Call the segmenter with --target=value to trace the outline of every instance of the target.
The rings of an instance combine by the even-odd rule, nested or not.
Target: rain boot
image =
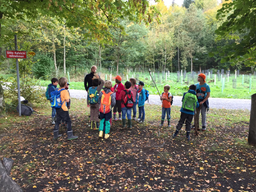
[[[62,136],[62,135],[61,133],[60,135],[58,130],[54,130],[54,139],[59,139],[57,138]]]
[[[179,131],[177,129],[173,135],[173,139],[174,138],[178,135]]]
[[[170,128],[171,127],[170,120],[168,120],[168,127]]]
[[[67,131],[67,137],[68,135],[67,139],[69,140],[73,140],[78,138],[78,136],[74,136],[73,134],[73,130],[69,131]]]
[[[187,132],[186,135],[188,141],[190,141],[190,132]]]
[[[105,119],[101,119],[100,123],[99,132],[99,137],[102,138],[103,136],[103,132]]]
[[[160,126],[162,127],[164,123],[164,120],[161,120],[161,122]]]
[[[126,119],[122,119],[122,124],[123,128],[127,127],[125,126],[126,122]]]
[[[130,119],[128,119],[128,128],[131,129],[132,127],[132,120]]]

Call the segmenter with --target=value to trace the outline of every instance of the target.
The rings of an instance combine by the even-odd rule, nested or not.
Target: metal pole
[[[19,112],[19,116],[21,116],[21,108],[20,93],[20,89],[19,74],[19,66],[18,59],[16,59],[16,65],[17,75],[17,79],[18,93],[18,104]],[[17,44],[17,37],[15,34],[15,50],[18,51]]]

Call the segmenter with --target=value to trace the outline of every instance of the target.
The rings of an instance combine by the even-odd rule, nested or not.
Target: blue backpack
[[[59,89],[61,90],[56,90],[51,92],[50,103],[51,101],[51,107],[53,108],[57,108],[55,109],[61,108],[61,107],[63,103],[61,100],[60,94],[61,96],[61,91],[66,90],[64,89]]]
[[[45,95],[48,101],[49,99],[50,101],[50,97],[52,96],[50,96],[49,89],[50,87],[54,87],[54,89],[56,88],[52,85],[49,85],[46,90]]]
[[[94,87],[90,87],[88,91],[88,102],[91,104],[97,104],[98,102],[99,95],[97,91],[97,87],[93,88]]]
[[[145,89],[146,100],[145,100],[146,102],[149,98],[149,91]]]

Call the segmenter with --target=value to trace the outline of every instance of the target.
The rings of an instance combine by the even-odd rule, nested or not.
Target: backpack
[[[111,96],[113,92],[109,92],[108,95],[103,89],[102,94],[101,101],[100,105],[100,107],[99,111],[104,114],[106,114],[110,112],[111,110]]]
[[[61,90],[56,90],[52,92],[51,93],[51,99],[50,97],[51,107],[53,108],[57,108],[55,109],[61,108],[61,107],[63,103],[61,100],[61,91],[66,90],[64,89],[59,89]]]
[[[30,107],[26,105],[21,104],[21,115],[30,116],[33,112],[34,110]],[[19,106],[17,106],[16,110],[17,108],[17,112],[19,112]]]
[[[46,90],[45,95],[48,101],[49,99],[50,101],[50,97],[51,97],[49,93],[49,89],[50,87],[54,87],[55,88],[53,85],[49,85]]]
[[[172,99],[171,104],[172,106],[173,104],[173,100],[174,96],[171,96]]]
[[[197,102],[197,98],[196,95],[190,93],[186,93],[184,96],[184,98],[182,104],[182,108],[189,111],[195,111]]]
[[[145,89],[145,93],[146,97],[145,101],[147,101],[149,98],[149,91]]]
[[[133,107],[133,99],[130,89],[127,93],[127,90],[124,90],[126,94],[123,100],[123,102],[126,108],[128,108],[128,109]]]
[[[99,95],[97,91],[97,87],[93,88],[94,87],[90,87],[88,93],[88,102],[91,104],[97,104],[98,102]]]

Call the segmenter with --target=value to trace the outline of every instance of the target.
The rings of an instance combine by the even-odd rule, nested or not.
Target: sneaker
[[[133,120],[136,120],[136,117],[133,117]]]
[[[168,127],[171,128],[171,125],[169,123]]]
[[[114,117],[114,121],[117,121],[119,119],[115,118]]]
[[[141,119],[139,118],[137,120],[139,123]]]
[[[202,131],[206,131],[206,127],[204,125],[202,128]]]
[[[191,129],[195,129],[195,125],[191,125]]]
[[[52,125],[55,125],[55,121],[52,121]]]
[[[144,123],[144,120],[140,120],[139,123]]]
[[[117,119],[120,121],[123,119],[121,118]]]

